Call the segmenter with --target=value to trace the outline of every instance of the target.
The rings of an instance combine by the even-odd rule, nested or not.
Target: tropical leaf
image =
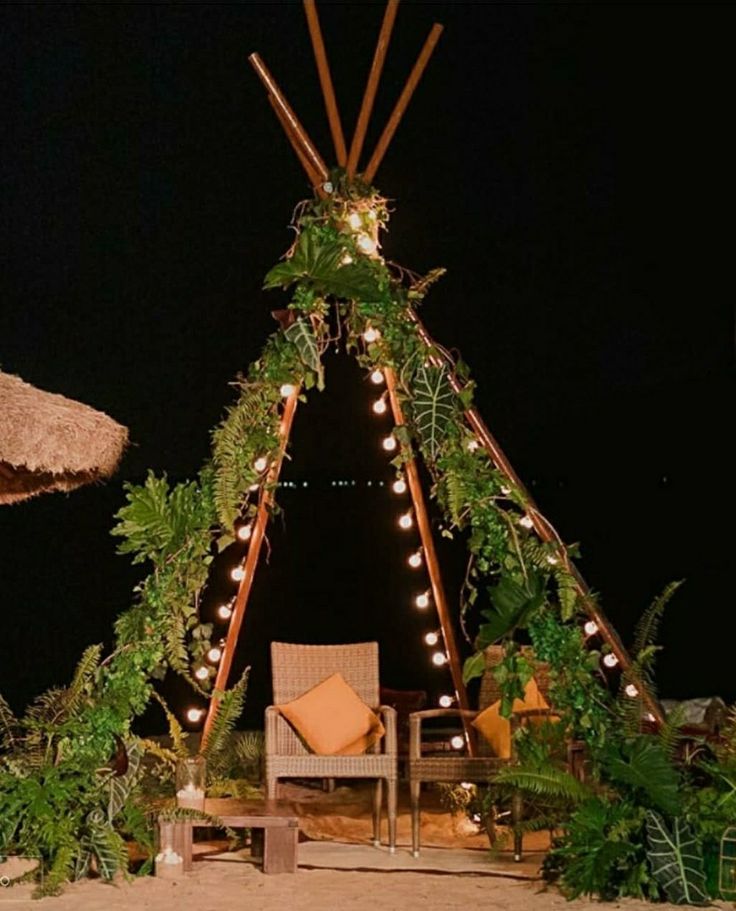
[[[113,777],[110,782],[110,791],[108,803],[108,819],[111,823],[123,808],[139,779],[141,761],[143,754],[143,747],[137,739],[130,739],[125,744],[128,762],[128,767],[125,775]]]
[[[679,817],[673,820],[670,830],[661,815],[653,811],[647,811],[646,826],[648,846],[647,856],[654,876],[664,891],[668,900],[675,904],[703,906],[710,904],[706,888],[706,880],[700,847],[689,825]]]
[[[521,766],[508,766],[500,769],[492,778],[492,783],[496,785],[504,785],[516,789],[547,798],[560,798],[576,802],[580,802],[589,797],[591,793],[588,787],[566,771],[549,766],[542,768],[525,768]]]
[[[488,591],[492,604],[492,609],[486,608],[480,612],[487,622],[480,625],[475,645],[477,649],[481,650],[510,634],[517,628],[523,627],[533,613],[544,603],[545,595],[544,577],[536,571],[530,569],[525,579],[521,580],[506,573],[501,578],[497,585],[489,587]]]
[[[302,361],[308,368],[316,373],[321,377],[323,370],[316,338],[311,325],[307,319],[298,319],[285,330],[285,335],[290,342],[294,344]]]
[[[682,584],[683,580],[668,583],[660,595],[656,597],[642,615],[636,626],[632,650],[632,655],[637,658],[645,648],[653,645],[657,637],[659,627],[664,610],[670,600]]]
[[[681,810],[680,778],[678,772],[669,759],[662,745],[657,738],[649,735],[640,735],[635,738],[608,752],[603,761],[605,771],[614,783],[623,784],[637,791],[640,798],[645,797],[647,803],[670,816],[677,816]]]
[[[214,692],[215,697],[219,697],[218,709],[203,751],[203,755],[207,761],[208,774],[215,778],[222,772],[226,771],[232,759],[230,752],[233,729],[241,714],[244,706],[249,672],[251,668],[247,667],[244,671],[239,681],[232,687],[223,693]]]
[[[413,383],[413,401],[412,405],[414,422],[424,450],[432,461],[437,458],[455,414],[455,398],[449,383],[446,367],[422,366],[415,371]]]
[[[189,753],[185,742],[187,737],[187,733],[183,729],[177,718],[171,711],[163,698],[156,690],[152,690],[151,695],[158,702],[162,708],[166,717],[169,729],[169,733],[172,743],[172,752],[179,758],[186,757]]]
[[[106,880],[112,880],[116,872],[127,870],[128,860],[128,853],[124,840],[110,825],[104,824],[90,825],[89,836],[90,849],[96,858],[99,872],[102,878]]]
[[[473,679],[482,676],[485,670],[486,661],[483,651],[478,651],[466,659],[463,666],[463,682],[466,684]]]
[[[69,717],[73,717],[80,711],[89,695],[90,688],[99,665],[102,653],[102,644],[88,646],[77,665],[71,682],[66,692],[67,712]]]

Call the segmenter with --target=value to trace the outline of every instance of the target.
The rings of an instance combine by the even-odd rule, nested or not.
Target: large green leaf
[[[309,369],[321,376],[322,372],[322,366],[316,337],[309,321],[305,319],[298,319],[285,330],[286,338],[295,346],[302,361]]]
[[[679,815],[681,807],[679,774],[668,758],[658,738],[647,735],[639,735],[615,750],[610,750],[604,761],[604,769],[614,784],[622,784],[634,789],[640,798],[645,797],[645,803],[671,816]]]
[[[703,906],[710,904],[706,888],[706,882],[701,849],[689,825],[681,818],[674,818],[671,830],[660,815],[653,811],[647,811],[646,823],[648,850],[647,855],[654,876],[662,888],[668,900],[674,904]]]
[[[323,295],[331,295],[344,299],[359,299],[365,301],[377,301],[380,297],[380,291],[369,261],[360,257],[349,263],[343,263],[346,251],[343,244],[337,240],[317,236],[311,231],[302,231],[290,258],[272,268],[265,277],[264,288],[287,287],[297,281],[308,281],[314,290]]]
[[[125,775],[113,777],[110,782],[110,790],[108,804],[108,819],[111,823],[123,808],[138,780],[143,750],[137,739],[131,739],[125,743],[128,762],[128,767]]]
[[[526,579],[520,580],[507,574],[503,575],[497,585],[488,588],[492,609],[486,608],[481,612],[486,622],[480,625],[475,647],[481,650],[508,635],[515,629],[524,626],[528,619],[544,602],[545,594],[544,576],[530,569]]]
[[[455,398],[449,383],[446,367],[422,366],[416,371],[413,382],[413,410],[414,422],[425,452],[431,460],[435,460],[445,439],[455,413]]]

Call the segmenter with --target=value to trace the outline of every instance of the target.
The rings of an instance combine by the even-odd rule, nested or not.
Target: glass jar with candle
[[[199,755],[181,759],[177,764],[176,771],[176,789],[177,803],[179,807],[204,811],[206,778],[206,761],[203,756]]]

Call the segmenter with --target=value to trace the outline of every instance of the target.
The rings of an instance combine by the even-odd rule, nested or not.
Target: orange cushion
[[[339,673],[335,673],[293,701],[276,707],[295,729],[310,750],[319,755],[356,755],[364,752],[385,734],[385,730],[379,718],[360,698]]]
[[[482,735],[490,745],[496,757],[506,759],[511,758],[511,726],[509,720],[500,715],[500,699],[477,715],[472,724]],[[532,677],[526,685],[524,699],[515,699],[513,705],[513,712],[517,712],[530,709],[545,709],[550,707],[540,692],[535,681]]]

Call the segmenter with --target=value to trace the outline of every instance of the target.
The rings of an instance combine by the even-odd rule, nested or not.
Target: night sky
[[[627,641],[639,613],[669,580],[685,579],[662,624],[661,695],[736,697],[731,638],[722,632],[733,606],[731,535],[723,531],[731,498],[731,282],[719,277],[730,233],[729,158],[725,137],[732,112],[730,49],[733,19],[726,6],[410,3],[402,2],[365,150],[370,152],[433,20],[445,23],[445,32],[375,181],[395,207],[384,255],[421,273],[442,264],[449,272],[424,302],[423,317],[434,338],[461,352],[478,382],[477,404],[518,472],[565,539],[582,543],[581,570]],[[112,624],[140,576],[109,535],[126,480],[141,481],[149,467],[179,480],[192,476],[208,453],[210,430],[234,395],[227,383],[257,356],[285,294],[260,290],[263,276],[290,244],[289,216],[308,188],[246,56],[258,49],[325,157],[333,157],[302,7],[298,3],[214,5],[15,5],[0,12],[0,70],[2,81],[0,366],[36,385],[94,405],[130,428],[133,445],[109,484],[0,509],[0,591],[3,613],[0,689],[17,708],[48,685],[64,683],[86,644],[111,640]],[[258,727],[267,692],[267,643],[273,638],[314,643],[378,638],[386,685],[442,692],[448,679],[430,665],[420,635],[434,625],[409,606],[418,583],[403,563],[408,541],[395,527],[397,507],[380,483],[392,477],[379,443],[385,424],[370,414],[371,388],[346,357],[329,355],[326,390],[298,412],[287,478],[299,484],[280,498],[285,511],[272,528],[270,564],[259,572],[237,661],[254,665],[245,724]],[[321,18],[346,131],[351,135],[382,14],[380,4],[323,4]],[[451,600],[456,602],[462,558],[445,546]]]

